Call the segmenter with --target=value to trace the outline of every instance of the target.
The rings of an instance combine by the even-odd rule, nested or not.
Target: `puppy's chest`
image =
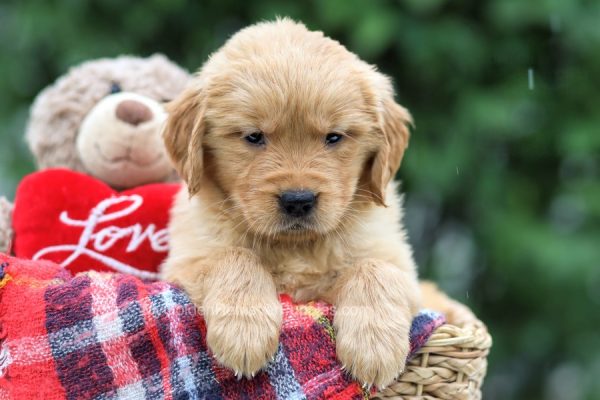
[[[348,256],[334,250],[310,249],[291,249],[285,250],[273,249],[264,257],[264,261],[270,269],[279,293],[290,294],[296,301],[323,300],[328,300],[332,287],[340,273],[350,265]]]

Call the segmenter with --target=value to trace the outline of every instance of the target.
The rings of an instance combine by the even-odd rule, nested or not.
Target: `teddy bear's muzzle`
[[[161,131],[167,115],[162,105],[152,98],[131,92],[119,92],[105,97],[92,108],[82,122],[76,144],[78,152],[87,173],[99,178],[114,187],[121,188],[162,180],[172,172],[172,167],[166,154],[161,136]]]
[[[148,121],[152,119],[154,115],[150,108],[138,101],[134,100],[122,100],[118,105],[116,109],[116,117],[120,120],[129,124],[135,126]]]

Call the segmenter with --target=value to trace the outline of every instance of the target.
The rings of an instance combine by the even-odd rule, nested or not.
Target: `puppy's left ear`
[[[374,201],[380,205],[385,206],[385,195],[388,184],[394,177],[400,165],[404,152],[408,145],[409,135],[409,125],[412,125],[412,118],[408,110],[396,103],[393,98],[393,93],[390,85],[389,91],[381,102],[379,116],[379,127],[381,144],[372,162],[371,172],[370,191]]]

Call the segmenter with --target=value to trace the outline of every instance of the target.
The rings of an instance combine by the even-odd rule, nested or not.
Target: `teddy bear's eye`
[[[110,89],[110,94],[113,94],[121,92],[122,90],[121,86],[116,82],[112,82]]]

